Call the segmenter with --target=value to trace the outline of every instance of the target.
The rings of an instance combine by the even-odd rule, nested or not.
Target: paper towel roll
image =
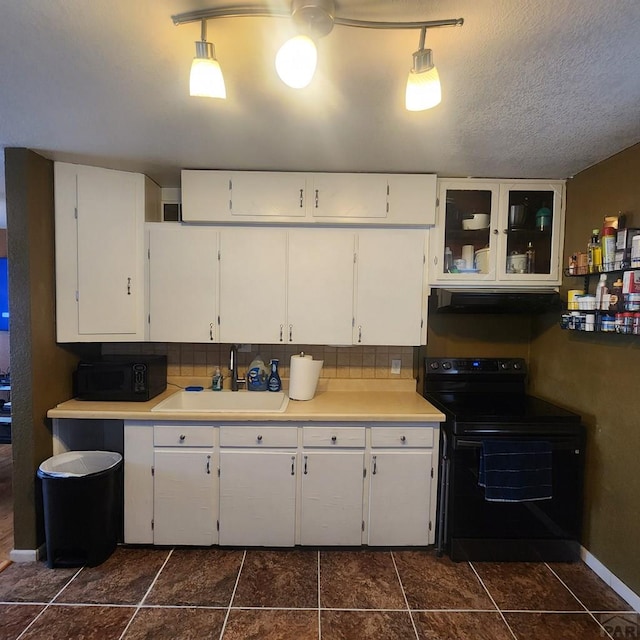
[[[312,356],[301,353],[300,355],[291,356],[290,365],[289,398],[296,400],[308,400],[312,399],[315,393],[321,369],[323,365],[323,360],[313,360]]]

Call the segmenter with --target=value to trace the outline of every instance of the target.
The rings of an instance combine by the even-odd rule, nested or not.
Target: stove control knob
[[[513,363],[513,369],[517,370],[521,370],[522,368],[522,364],[519,362],[517,361]]]
[[[442,363],[442,368],[446,370],[450,370],[452,367],[451,363],[447,361],[446,361]]]
[[[505,361],[501,361],[503,362],[500,362],[500,369],[504,370],[508,370],[510,366],[510,363]]]
[[[439,368],[439,363],[435,361],[432,361],[429,366],[430,366],[431,369],[435,370]]]

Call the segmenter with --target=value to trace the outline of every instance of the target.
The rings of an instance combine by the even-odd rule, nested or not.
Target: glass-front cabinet
[[[467,179],[439,181],[437,224],[431,235],[432,239],[430,279],[432,284],[485,284],[547,286],[561,284],[561,246],[564,227],[564,182],[511,181],[507,182]]]

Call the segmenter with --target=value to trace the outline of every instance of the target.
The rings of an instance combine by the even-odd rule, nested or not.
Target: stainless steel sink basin
[[[283,413],[288,406],[289,398],[285,392],[251,392],[243,391],[233,392],[225,390],[219,391],[205,390],[201,391],[178,391],[156,405],[150,411],[155,412],[198,413],[206,412],[239,413]]]

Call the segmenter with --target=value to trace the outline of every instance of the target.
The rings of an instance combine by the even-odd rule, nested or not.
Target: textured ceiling
[[[46,157],[145,172],[163,186],[178,186],[180,167],[273,170],[428,172],[449,176],[565,178],[640,140],[640,4],[637,0],[416,0],[336,0],[339,16],[376,20],[430,20],[464,17],[464,27],[432,29],[426,35],[442,80],[443,102],[432,110],[412,114],[404,110],[404,87],[412,53],[418,46],[419,30],[385,31],[337,27],[319,42],[319,67],[311,87],[297,92],[280,83],[273,68],[273,56],[290,31],[288,18],[239,18],[208,21],[208,39],[214,43],[227,82],[227,101],[188,97],[188,75],[200,24],[173,26],[170,15],[223,4],[210,0],[2,0],[0,12],[0,145],[32,148]]]

